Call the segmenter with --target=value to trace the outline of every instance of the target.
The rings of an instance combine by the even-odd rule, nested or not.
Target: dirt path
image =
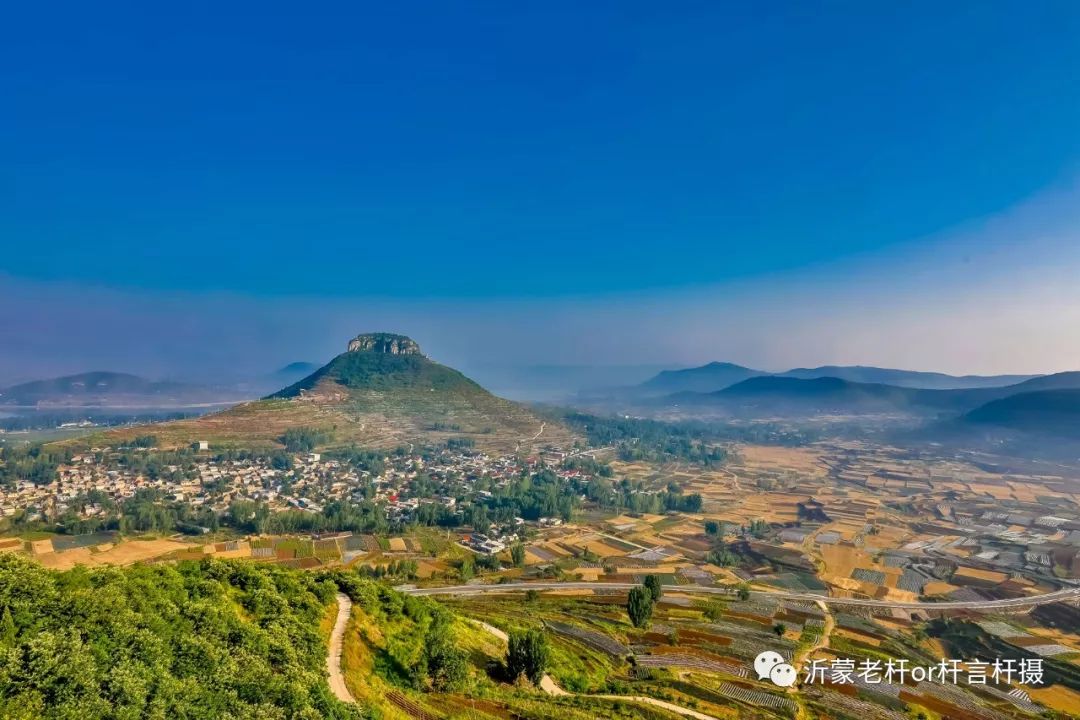
[[[527,440],[523,439],[519,439],[516,443],[515,450],[516,451],[520,450],[523,444],[527,442],[530,443],[535,442],[542,434],[546,426],[546,421],[542,421],[539,429],[537,433],[533,436]]]
[[[584,697],[606,699],[620,701],[638,702],[655,706],[686,717],[694,718],[697,720],[720,720],[714,716],[709,715],[671,703],[650,697],[644,696],[600,695],[580,695]]]
[[[545,674],[541,680],[540,687],[546,694],[553,696],[567,696],[572,694],[559,687],[548,674]]]
[[[828,648],[830,642],[831,634],[835,626],[835,621],[827,606],[824,602],[819,601],[815,604],[824,612],[824,626],[821,634],[817,642],[813,645],[802,651],[794,658],[792,663],[797,670],[801,671],[802,666],[809,657],[819,650]]]
[[[347,688],[341,669],[341,662],[343,642],[346,627],[351,614],[352,602],[345,593],[337,593],[338,610],[329,645],[327,659],[327,669],[329,676],[329,685],[335,697],[344,702],[352,703],[356,701]]]
[[[480,620],[471,619],[472,622],[479,626],[487,632],[499,639],[504,643],[508,643],[509,638],[507,633],[498,628]]]
[[[618,701],[638,702],[655,706],[681,715],[699,720],[719,720],[713,716],[702,713],[664,701],[645,696],[601,695],[570,693],[560,687],[549,675],[545,674],[541,680],[539,687],[547,694],[553,696],[567,696],[578,695],[582,697],[595,698]],[[477,625],[486,631],[504,642],[508,642],[508,635],[502,630],[480,620],[470,619]]]
[[[817,651],[829,647],[832,632],[835,626],[835,619],[824,602],[818,601],[817,605],[824,612],[824,626],[818,641],[812,646],[801,652],[793,658],[792,664],[796,669],[797,674],[803,675],[803,665]],[[796,696],[796,719],[801,720],[806,717],[806,711],[803,699],[799,696],[797,688],[793,686],[787,692]]]

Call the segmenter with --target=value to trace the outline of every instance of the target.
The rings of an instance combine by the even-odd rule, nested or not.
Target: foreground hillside
[[[508,632],[474,621],[430,598],[408,596],[346,570],[313,573],[252,562],[212,560],[165,565],[51,571],[10,554],[0,561],[0,718],[20,720],[183,718],[187,720],[336,720],[383,719],[507,720],[514,717],[559,720],[669,720],[694,713],[667,702],[610,694],[627,692],[625,661],[546,632],[533,617],[511,618],[496,603],[489,608],[514,635],[531,643],[524,652],[508,652]],[[589,696],[563,690],[548,677],[547,669],[561,682],[603,694]],[[670,696],[665,687],[646,682],[640,690]],[[547,615],[582,623],[550,607]],[[679,696],[678,703],[697,705],[697,699]],[[773,717],[749,711],[741,717]],[[527,610],[519,598],[508,605]]]
[[[251,564],[216,562],[54,572],[9,554],[0,559],[0,654],[0,717],[16,720],[126,718],[188,718],[192,720],[360,718],[358,709],[335,700],[325,680],[326,645],[320,627],[332,606],[337,588],[332,581],[295,571]]]
[[[152,431],[162,446],[177,447],[204,440],[219,446],[248,447],[275,447],[287,430],[302,428],[316,432],[324,445],[356,444],[371,448],[389,448],[410,444],[440,444],[453,438],[470,442],[479,449],[499,453],[526,450],[536,444],[563,443],[571,439],[567,429],[541,419],[525,407],[495,396],[457,371],[428,359],[414,341],[404,336],[380,333],[359,336],[350,342],[349,349],[304,379],[262,400],[241,404],[225,411],[195,419],[155,425]],[[144,428],[131,428],[109,433],[103,442],[129,440],[148,431]]]

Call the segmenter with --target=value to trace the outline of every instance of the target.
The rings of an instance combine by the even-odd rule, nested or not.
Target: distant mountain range
[[[318,369],[319,365],[315,363],[302,361],[297,361],[289,364],[281,368],[274,373],[275,376],[280,378],[291,377],[299,378],[307,375]]]
[[[243,394],[233,390],[188,383],[149,380],[132,374],[102,371],[95,371],[19,384],[0,390],[0,406],[43,409],[104,407],[113,408],[161,408],[228,403],[246,399]]]
[[[666,394],[682,392],[698,392],[703,393],[714,392],[751,378],[770,374],[765,372],[726,362],[712,362],[703,366],[679,370],[665,370],[640,385],[641,388],[650,392]]]
[[[648,394],[668,394],[680,392],[716,392],[748,379],[762,376],[803,379],[835,378],[856,383],[875,384],[924,389],[965,389],[1009,386],[1038,377],[1034,375],[954,376],[941,373],[903,370],[865,366],[825,366],[814,368],[798,368],[778,373],[772,373],[726,362],[713,362],[703,366],[679,370],[663,371],[640,385],[639,389]]]
[[[752,377],[713,393],[681,392],[650,400],[653,406],[695,415],[772,416],[805,417],[830,414],[851,415],[874,413],[902,414],[959,418],[961,425],[988,425],[1061,436],[1080,436],[1080,372],[1066,372],[1034,378],[1003,387],[968,388],[943,390],[902,387],[878,383],[860,383],[832,377],[805,379],[773,375]]]
[[[874,383],[904,387],[927,389],[960,389],[998,387],[1013,385],[1039,376],[1033,375],[1006,375],[984,376],[973,375],[955,376],[942,373],[904,370],[866,366],[823,366],[815,368],[796,368],[780,374],[780,376],[804,379],[832,377],[859,383]]]

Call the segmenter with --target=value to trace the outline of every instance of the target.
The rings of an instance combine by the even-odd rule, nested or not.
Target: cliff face
[[[348,352],[370,352],[394,355],[422,355],[417,343],[407,336],[387,333],[369,333],[360,335],[350,341],[347,348]]]

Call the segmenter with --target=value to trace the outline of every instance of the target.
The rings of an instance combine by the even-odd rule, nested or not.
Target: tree
[[[639,586],[630,590],[628,597],[627,610],[630,621],[635,628],[643,628],[648,626],[651,618],[653,606],[653,598],[649,589],[643,586]]]
[[[463,581],[467,581],[473,578],[475,574],[475,562],[471,556],[466,556],[461,562],[459,569],[459,578]]]
[[[644,580],[644,586],[649,592],[654,603],[660,600],[663,592],[662,585],[659,576],[654,574],[648,574]]]
[[[306,452],[314,450],[316,446],[329,442],[332,438],[332,434],[324,430],[308,427],[289,428],[278,440],[279,440],[288,452]]]
[[[284,452],[277,452],[272,454],[270,459],[271,467],[277,470],[291,470],[293,467],[293,462],[291,456]]]
[[[537,601],[540,596],[538,591],[534,589],[528,589],[525,594],[525,598],[526,602],[532,603]]]
[[[750,596],[750,590],[747,584],[743,583],[738,586],[737,593],[739,600],[744,601],[749,600]]]
[[[775,633],[779,639],[786,633],[786,628],[785,624],[777,622],[779,623],[774,624],[773,629],[774,635]]]
[[[724,616],[725,607],[723,603],[715,601],[709,601],[705,604],[704,611],[705,616],[711,621],[719,621]]]
[[[550,653],[546,636],[542,630],[535,629],[526,631],[514,631],[509,634],[506,662],[507,669],[510,677],[515,679],[523,675],[535,685],[539,685],[547,669]]]
[[[510,549],[511,557],[513,564],[518,567],[524,566],[525,558],[525,546],[519,542],[512,545]]]
[[[734,566],[738,563],[739,557],[725,547],[721,546],[710,551],[707,558],[709,562],[719,566],[726,567]]]
[[[432,623],[427,632],[424,645],[424,663],[426,671],[434,689],[440,691],[452,690],[460,686],[467,677],[468,671],[466,652],[458,647],[451,629],[451,618],[448,612],[440,611],[432,617]]]
[[[707,520],[704,524],[704,528],[707,535],[716,536],[720,535],[720,523],[714,520]]]

